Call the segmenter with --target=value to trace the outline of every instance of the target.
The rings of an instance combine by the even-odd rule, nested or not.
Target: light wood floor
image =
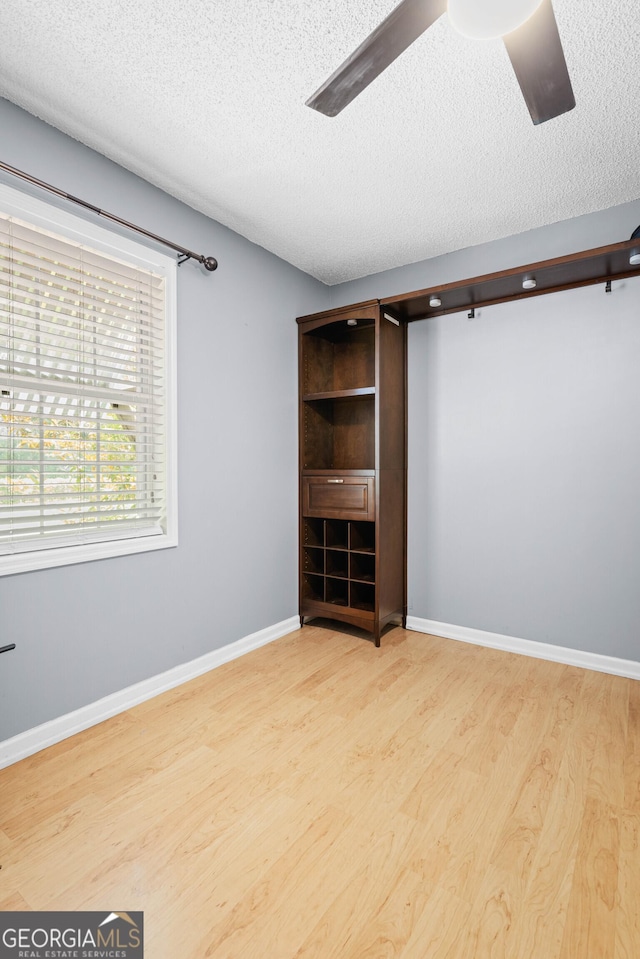
[[[310,626],[0,772],[0,909],[144,910],[147,959],[484,959],[637,959],[640,955],[640,686],[638,682],[395,629],[384,635],[381,650],[349,633]]]

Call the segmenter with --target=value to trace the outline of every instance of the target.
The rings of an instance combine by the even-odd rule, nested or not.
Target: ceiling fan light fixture
[[[463,36],[475,39],[489,39],[501,37],[512,32],[528,20],[541,4],[542,0],[448,0],[448,14],[453,27]]]
[[[436,295],[431,295],[429,301],[429,306],[432,308],[437,308],[441,306],[442,302],[440,297]]]
[[[629,261],[630,265],[635,266],[640,266],[640,251],[635,251],[630,254]]]
[[[535,278],[531,277],[523,278],[522,285],[523,290],[531,290],[536,288],[537,282]]]

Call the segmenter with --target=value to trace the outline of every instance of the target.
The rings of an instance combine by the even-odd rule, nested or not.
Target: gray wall
[[[465,312],[409,325],[409,526],[408,549],[409,613],[417,617],[640,661],[640,278],[614,283],[611,295],[598,286],[478,310],[473,321]],[[392,295],[627,239],[640,221],[639,201],[332,288],[332,305]]]
[[[189,262],[179,269],[178,302],[179,484],[179,548],[0,578],[0,645],[15,641],[17,650],[0,656],[0,740],[8,737],[296,614],[297,606],[297,329],[294,316],[328,307],[328,288],[6,102],[0,99],[0,159],[198,252],[215,255],[221,264],[213,275]],[[19,180],[3,177],[19,189]]]

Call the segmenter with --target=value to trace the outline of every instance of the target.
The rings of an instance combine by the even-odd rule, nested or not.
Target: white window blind
[[[65,550],[68,562],[76,561],[69,548],[166,536],[168,527],[169,475],[167,457],[166,276],[0,211],[0,558],[35,551]]]

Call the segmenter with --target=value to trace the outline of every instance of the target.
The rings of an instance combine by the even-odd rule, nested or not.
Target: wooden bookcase
[[[406,326],[391,309],[383,312],[376,300],[342,309],[298,318],[299,342],[300,506],[300,618],[328,617],[370,630],[378,646],[382,629],[390,622],[406,623]]]

